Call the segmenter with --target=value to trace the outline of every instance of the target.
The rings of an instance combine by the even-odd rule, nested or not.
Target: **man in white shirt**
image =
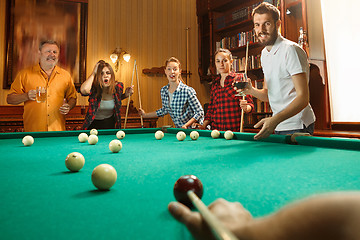
[[[259,139],[266,138],[275,131],[275,134],[291,134],[297,132],[303,132],[313,134],[314,129],[315,115],[309,103],[309,90],[308,86],[309,78],[309,66],[306,54],[297,44],[282,37],[278,31],[281,23],[279,10],[274,6],[268,3],[264,2],[254,9],[252,13],[255,31],[260,43],[266,47],[262,50],[261,61],[264,74],[264,80],[263,89],[259,89],[253,88],[251,84],[247,84],[246,88],[242,90],[245,94],[251,95],[263,101],[268,101],[273,112],[273,116],[263,119],[253,126],[256,128],[262,127],[258,134],[255,135],[254,139]]]

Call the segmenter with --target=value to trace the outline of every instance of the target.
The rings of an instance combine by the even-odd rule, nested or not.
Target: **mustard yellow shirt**
[[[34,90],[39,86],[47,87],[47,100],[43,103],[38,103],[35,101],[29,100],[24,103],[24,111],[23,115],[24,129],[27,132],[42,131],[61,131],[65,130],[65,116],[60,113],[59,109],[62,105],[65,97],[67,102],[72,98],[76,99],[76,90],[70,74],[65,70],[57,66],[56,65],[49,79],[48,79],[47,75],[41,68],[39,64],[23,70],[19,72],[11,86],[10,93],[14,93],[19,94],[28,92],[30,90]]]

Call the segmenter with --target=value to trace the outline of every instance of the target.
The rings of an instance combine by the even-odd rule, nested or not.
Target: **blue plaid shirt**
[[[158,109],[156,112],[157,116],[160,117],[165,115],[169,113],[175,125],[175,127],[180,128],[185,124],[192,118],[196,119],[202,125],[204,116],[204,111],[197,97],[194,89],[186,85],[180,81],[179,85],[173,94],[172,100],[170,103],[169,92],[169,84],[161,88],[162,108]]]

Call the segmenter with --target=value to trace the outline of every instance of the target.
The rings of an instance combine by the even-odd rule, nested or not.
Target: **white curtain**
[[[332,122],[360,122],[360,58],[360,23],[359,18],[360,0],[345,0],[341,1],[335,0],[321,0],[321,4],[323,24],[326,59],[327,63],[330,97],[330,104],[332,108]]]

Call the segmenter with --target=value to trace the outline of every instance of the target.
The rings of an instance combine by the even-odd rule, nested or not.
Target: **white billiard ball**
[[[181,131],[179,131],[176,136],[179,141],[183,141],[186,137],[186,136],[185,132]]]
[[[164,133],[160,130],[158,130],[157,132],[156,130],[155,137],[157,140],[161,140],[164,136]]]
[[[90,134],[91,135],[98,135],[98,133],[97,129],[91,129]]]
[[[66,157],[65,162],[66,167],[71,171],[76,172],[80,170],[84,165],[85,163],[85,159],[83,155],[81,153],[77,152],[72,152]]]
[[[118,153],[122,148],[122,144],[120,140],[114,139],[116,140],[112,140],[109,144],[109,148],[111,152],[112,151],[114,153]]]
[[[80,143],[81,142],[82,143],[88,141],[88,135],[85,133],[80,133],[78,137]]]
[[[190,134],[190,138],[193,140],[197,140],[199,137],[199,133],[196,131],[192,131]]]
[[[125,132],[121,130],[116,133],[116,137],[119,139],[123,139],[125,136]]]
[[[22,143],[26,146],[31,146],[34,142],[34,138],[32,136],[28,135],[26,136],[22,139]]]
[[[97,189],[102,190],[109,190],[115,183],[117,179],[117,173],[113,166],[112,166],[108,164],[101,164],[94,168],[94,169],[91,176],[92,182]]]
[[[88,143],[91,145],[95,145],[98,141],[98,136],[96,135],[90,135],[88,139]]]
[[[224,133],[224,138],[228,140],[231,140],[232,139],[234,135],[232,131],[228,130]]]
[[[219,138],[220,136],[220,132],[217,130],[213,130],[211,133],[211,137],[215,139],[215,138]]]

